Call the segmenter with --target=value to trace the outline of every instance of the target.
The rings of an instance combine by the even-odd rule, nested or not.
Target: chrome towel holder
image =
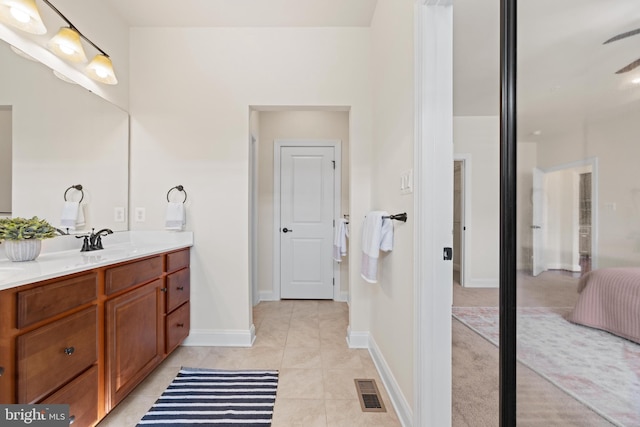
[[[82,202],[84,197],[83,186],[79,184],[77,185],[73,185],[66,189],[65,193],[64,194],[64,200],[67,201],[67,193],[70,191],[68,190],[74,189],[80,192],[81,194],[81,198],[78,203]]]
[[[182,203],[185,203],[187,199],[187,193],[183,186],[182,185],[178,185],[176,186],[171,188],[167,193],[167,202],[170,202],[169,198],[169,194],[174,190],[177,190],[184,193],[184,199]]]

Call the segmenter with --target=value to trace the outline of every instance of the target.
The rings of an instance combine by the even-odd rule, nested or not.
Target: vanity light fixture
[[[59,56],[75,62],[86,62],[87,59],[81,44],[81,38],[91,45],[99,52],[91,61],[85,69],[88,76],[97,81],[107,84],[113,85],[117,84],[117,80],[112,62],[108,55],[94,43],[80,32],[60,11],[47,0],[41,0],[47,5],[63,19],[69,26],[61,28],[57,35],[50,41],[48,45],[51,50]]]
[[[41,1],[51,8],[67,25],[62,27],[54,37],[47,43],[47,47],[58,56],[69,61],[79,63],[88,62],[81,39],[85,41],[99,52],[89,63],[85,68],[85,73],[92,79],[105,84],[114,85],[118,83],[112,62],[107,53],[101,49],[83,34],[48,0]],[[0,22],[5,23],[21,30],[34,34],[45,34],[47,31],[41,18],[34,0],[0,0]]]
[[[107,84],[113,85],[117,84],[117,78],[116,78],[111,59],[105,54],[97,54],[87,66],[86,69],[87,74],[94,80]]]
[[[29,33],[41,35],[46,33],[47,31],[34,0],[0,0],[0,22],[4,23]]]
[[[87,58],[81,43],[79,32],[73,27],[62,27],[59,31],[47,44],[48,48],[58,56],[73,62],[86,62]]]

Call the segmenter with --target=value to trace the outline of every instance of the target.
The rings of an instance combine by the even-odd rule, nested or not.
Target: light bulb
[[[28,23],[31,19],[28,13],[27,13],[23,10],[14,6],[10,8],[10,12],[13,17],[14,18],[18,21],[22,23]]]
[[[61,51],[68,55],[72,55],[75,51],[72,47],[66,44],[60,44],[59,46]]]

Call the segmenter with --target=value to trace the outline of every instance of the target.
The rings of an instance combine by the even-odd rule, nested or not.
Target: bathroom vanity
[[[104,250],[81,254],[75,250],[42,254],[37,260],[27,263],[0,262],[0,403],[69,403],[74,426],[94,426],[120,402],[170,354],[189,334],[190,256],[191,234],[163,241],[162,237],[143,243],[120,243]]]

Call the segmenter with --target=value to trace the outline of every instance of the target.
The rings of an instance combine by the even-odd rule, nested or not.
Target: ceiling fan
[[[640,28],[633,30],[619,34],[605,41],[603,44],[607,44],[613,42],[629,37],[640,34]],[[640,66],[640,59],[637,59],[624,67],[615,72],[618,74],[622,74],[631,71]]]

